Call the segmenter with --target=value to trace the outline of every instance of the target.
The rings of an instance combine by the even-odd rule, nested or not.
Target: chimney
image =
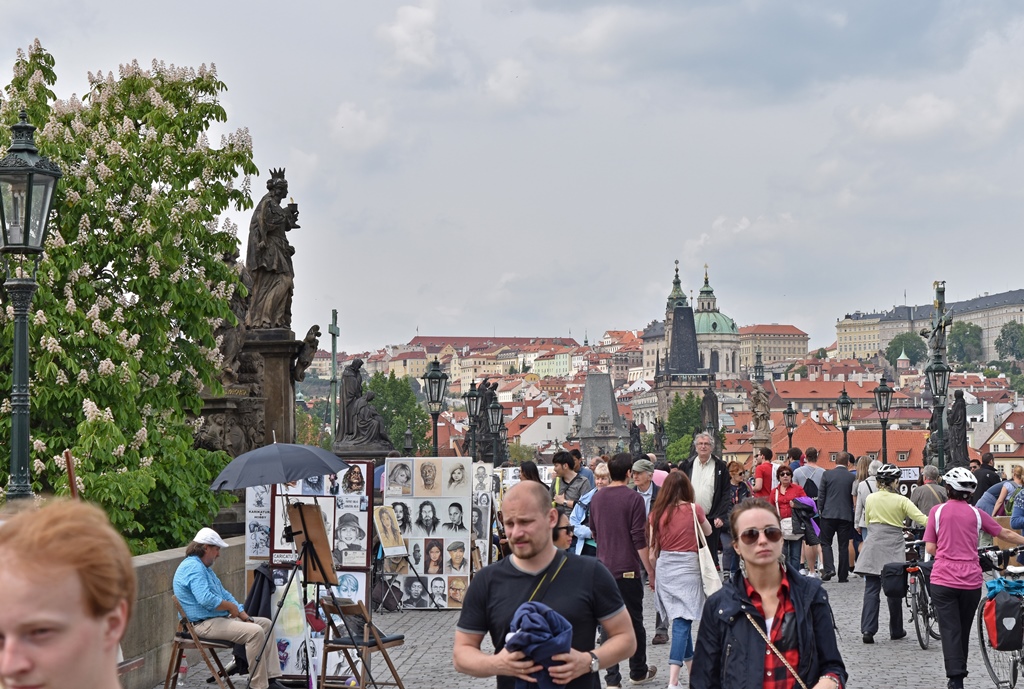
[[[532,406],[528,406],[527,409],[527,418],[533,418],[534,416],[534,407]]]

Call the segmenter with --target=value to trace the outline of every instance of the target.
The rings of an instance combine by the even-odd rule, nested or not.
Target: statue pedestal
[[[761,448],[770,448],[771,444],[771,435],[755,432],[751,439],[751,445],[754,449],[752,454],[756,455]]]
[[[262,359],[262,395],[264,406],[263,445],[275,442],[291,443],[295,441],[295,419],[294,414],[295,394],[292,365],[303,343],[296,341],[294,331],[282,329],[250,329],[247,333],[243,353],[259,355]]]

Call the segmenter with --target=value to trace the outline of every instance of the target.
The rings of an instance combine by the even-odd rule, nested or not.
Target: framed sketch
[[[387,460],[384,478],[384,493],[388,496],[411,496],[413,492],[413,475],[412,460],[408,459]]]
[[[424,458],[414,461],[414,487],[413,494],[418,497],[438,497],[442,495],[442,488],[444,480],[441,468],[441,460],[437,458]]]
[[[399,527],[393,506],[382,506],[374,508],[374,521],[384,555],[388,557],[393,557],[407,555],[408,551]]]
[[[373,467],[373,460],[346,460],[350,467],[340,478],[340,493],[333,498],[335,505],[334,553],[336,567],[342,570],[356,569],[365,570],[370,569],[373,526],[371,506],[372,482],[366,480],[367,475],[372,477]]]

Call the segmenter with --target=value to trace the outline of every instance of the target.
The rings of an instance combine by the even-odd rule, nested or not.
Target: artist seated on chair
[[[203,527],[186,548],[186,556],[176,571],[173,581],[174,592],[187,616],[201,637],[230,641],[245,645],[247,662],[252,673],[251,689],[285,689],[275,678],[282,674],[273,645],[269,643],[258,666],[256,660],[264,646],[265,637],[271,628],[271,621],[265,618],[249,616],[241,605],[224,587],[211,567],[227,544],[213,529]]]
[[[124,634],[135,598],[136,577],[128,547],[100,509],[82,502],[52,501],[40,509],[28,509],[7,520],[0,529],[0,684],[7,687],[118,689],[118,644]]]

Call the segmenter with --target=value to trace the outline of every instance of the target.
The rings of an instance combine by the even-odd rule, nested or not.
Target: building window
[[[898,453],[897,457],[898,461],[907,461],[908,457],[907,453],[901,453]]]
[[[835,463],[837,460],[838,453],[831,453],[830,455],[830,459],[832,463]]]

